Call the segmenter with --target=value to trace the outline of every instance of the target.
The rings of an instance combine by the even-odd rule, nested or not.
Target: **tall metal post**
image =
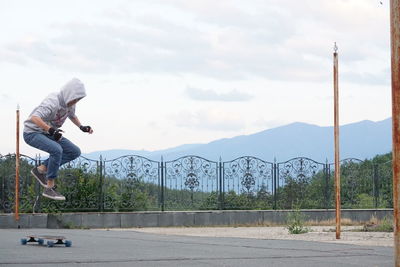
[[[103,168],[104,168],[102,156],[101,154],[98,162],[99,172],[99,193],[99,210],[100,212],[104,212],[104,172]]]
[[[334,57],[334,132],[335,154],[335,184],[336,198],[335,196],[336,202],[336,239],[340,239],[340,235],[341,231],[340,227],[341,215],[341,211],[340,188],[340,167],[339,144],[339,99],[338,76],[338,55],[337,51],[338,49],[335,41],[333,59]]]
[[[326,159],[326,162],[324,166],[325,185],[325,209],[329,209],[329,176],[329,168],[328,159]]]
[[[18,104],[16,112],[16,154],[15,158],[16,162],[15,179],[15,220],[18,221],[19,221],[19,161],[20,157],[19,140],[19,128],[20,109]]]
[[[274,158],[273,173],[273,194],[274,200],[273,209],[276,210],[277,208],[277,167],[276,158]]]
[[[374,202],[374,206],[376,210],[378,208],[379,196],[379,183],[378,168],[378,164],[373,164],[373,188]]]
[[[164,193],[165,193],[164,176],[164,166],[163,157],[161,157],[161,211],[165,211],[165,202],[164,197],[165,199]]]
[[[222,188],[223,190],[223,185],[222,180],[223,182],[222,175],[222,159],[220,156],[219,163],[219,199],[218,197],[219,201],[219,209],[222,210],[223,208],[223,193]]]
[[[392,135],[393,149],[392,154],[393,158],[392,162],[393,174],[393,192],[394,226],[395,266],[400,266],[400,234],[399,236],[400,226],[399,216],[400,204],[399,198],[400,190],[400,113],[400,0],[390,0],[390,17],[391,39],[391,60],[392,94]]]

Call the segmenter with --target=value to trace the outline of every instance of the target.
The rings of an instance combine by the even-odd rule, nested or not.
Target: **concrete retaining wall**
[[[265,225],[282,225],[286,223],[287,214],[292,211],[283,210],[237,210],[233,211],[199,211],[155,212],[106,213],[73,213],[51,214],[20,214],[20,219],[17,223],[14,218],[14,214],[0,214],[0,228],[118,228],[141,227],[194,226],[228,226],[254,224]],[[374,217],[378,219],[393,215],[393,209],[381,209],[377,210],[367,209],[362,210],[342,210],[342,219],[347,219],[355,222],[364,223],[369,221]],[[301,210],[305,216],[307,221],[322,222],[320,221],[335,220],[335,210]]]

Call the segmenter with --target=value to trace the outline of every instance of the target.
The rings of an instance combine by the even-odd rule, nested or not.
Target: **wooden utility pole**
[[[335,41],[333,57],[334,61],[334,120],[334,135],[335,157],[335,189],[336,195],[335,199],[336,205],[335,204],[336,210],[336,239],[340,239],[341,227],[341,211],[340,188],[340,166],[339,143],[339,99],[338,76],[338,54],[337,52],[338,48]]]
[[[400,179],[400,65],[400,0],[390,0],[390,18],[391,40],[391,59],[392,93],[392,157],[393,179],[393,186],[394,230],[395,262],[395,266],[400,266],[400,238],[399,234],[400,226],[399,218],[400,202],[399,203],[400,185],[399,181]]]

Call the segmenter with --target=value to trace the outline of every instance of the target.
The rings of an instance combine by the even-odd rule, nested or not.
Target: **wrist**
[[[49,134],[49,135],[53,136],[56,131],[57,130],[53,127],[49,127],[47,131]]]

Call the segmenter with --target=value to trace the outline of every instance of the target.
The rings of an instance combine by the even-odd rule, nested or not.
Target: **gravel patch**
[[[289,234],[287,229],[284,227],[187,227],[143,228],[115,229],[108,229],[106,230],[119,231],[132,231],[164,235],[190,236],[209,237],[230,237],[245,238],[266,239],[289,240],[295,240],[312,241],[350,244],[364,246],[376,246],[393,247],[394,244],[393,233],[381,232],[354,232],[353,229],[361,229],[363,226],[341,226],[341,239],[336,240],[335,231],[335,227],[331,226],[309,226],[310,232],[302,234]]]

